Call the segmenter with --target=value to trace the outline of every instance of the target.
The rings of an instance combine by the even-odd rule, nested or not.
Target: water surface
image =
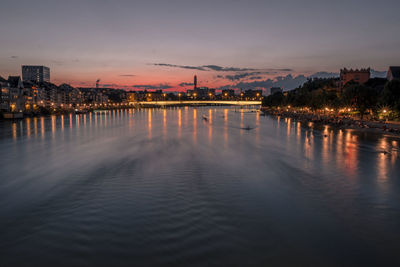
[[[31,118],[16,122],[0,121],[0,266],[303,266],[394,266],[400,264],[400,178],[399,139],[382,135],[374,135],[305,124],[288,119],[263,116],[251,110],[217,107],[181,108],[164,109],[116,110],[101,114],[97,113]],[[247,126],[255,128],[248,131]]]

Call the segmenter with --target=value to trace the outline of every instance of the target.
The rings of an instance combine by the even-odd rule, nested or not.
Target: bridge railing
[[[130,102],[129,104],[151,105],[158,105],[156,106],[163,105],[161,106],[168,105],[189,105],[208,104],[229,105],[261,105],[262,101],[218,101],[206,100],[202,101],[198,100],[199,101],[193,100],[183,100],[181,101],[146,101]]]

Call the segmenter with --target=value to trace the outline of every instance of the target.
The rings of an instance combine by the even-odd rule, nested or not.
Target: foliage
[[[369,80],[366,84],[362,85],[355,82],[349,82],[341,91],[338,86],[338,79],[333,78],[329,79],[310,79],[301,86],[293,90],[282,93],[271,95],[264,98],[263,105],[271,107],[284,106],[290,105],[294,107],[309,107],[313,110],[319,110],[327,107],[337,109],[343,108],[351,106],[357,110],[362,117],[368,111],[377,114],[378,106],[386,106],[395,111],[394,114],[400,114],[400,80],[394,80],[389,82],[385,79],[381,78],[374,78]]]
[[[376,109],[378,101],[378,97],[379,95],[377,91],[373,88],[363,85],[355,84],[350,85],[346,87],[344,91],[343,96],[344,103],[355,108],[359,111],[362,119],[366,111],[370,109]]]
[[[381,100],[383,105],[386,105],[398,111],[400,111],[400,80],[392,80],[394,81],[389,81],[385,86],[383,91]]]

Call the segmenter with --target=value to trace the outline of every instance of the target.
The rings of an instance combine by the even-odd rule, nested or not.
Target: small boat
[[[204,115],[203,114],[202,119],[207,122],[208,120],[208,118]]]
[[[254,129],[254,127],[246,126],[248,127],[243,127],[240,129],[249,131],[253,129]]]

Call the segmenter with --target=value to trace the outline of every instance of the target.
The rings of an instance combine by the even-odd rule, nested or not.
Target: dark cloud
[[[279,76],[273,79],[258,80],[254,81],[244,82],[240,82],[233,85],[228,85],[220,87],[219,89],[233,88],[242,89],[268,89],[272,87],[281,87],[286,90],[290,90],[298,87],[303,84],[307,81],[308,77],[301,75],[295,77],[290,74],[284,76]],[[261,78],[261,76],[255,76],[253,77]]]
[[[18,56],[11,56],[10,58],[14,59],[18,59]]]
[[[246,89],[268,89],[272,87],[280,87],[287,91],[287,90],[291,90],[296,88],[304,84],[308,79],[313,78],[337,78],[338,74],[336,73],[322,72],[318,72],[308,76],[301,75],[297,76],[293,76],[291,73],[285,76],[278,76],[273,79],[269,79],[261,80],[263,76],[252,76],[248,79],[253,81],[244,81],[237,83],[233,85],[228,85],[220,87],[219,89],[233,88]]]
[[[137,75],[129,74],[122,74],[118,76],[125,77],[133,77]]]
[[[223,67],[215,65],[206,65],[201,67],[211,70],[218,71],[227,71],[231,72],[238,71],[254,71],[258,69],[247,68],[243,68],[229,67]]]
[[[190,66],[182,65],[178,65],[162,63],[157,63],[152,65],[158,66],[169,67],[178,68],[187,69],[191,69],[203,71],[207,71],[208,70],[202,67]]]
[[[337,78],[339,77],[339,73],[329,72],[319,72],[315,73],[309,76],[311,78]]]
[[[193,83],[187,82],[183,82],[178,85],[182,87],[188,86],[192,86],[195,84]]]
[[[229,72],[233,72],[254,71],[270,71],[285,72],[292,71],[294,70],[286,68],[282,69],[264,69],[246,68],[230,67],[226,67],[215,65],[192,66],[184,65],[179,65],[163,63],[156,63],[151,65],[169,67],[186,69],[190,69],[204,71],[208,71]]]
[[[155,90],[164,89],[169,89],[174,87],[167,84],[161,84],[159,85],[135,85],[131,86],[134,88],[143,89],[148,89],[152,90],[157,89]]]
[[[249,78],[251,80],[259,80],[265,78],[261,76],[254,76]]]
[[[249,79],[254,80],[254,77],[252,76],[256,76],[258,80],[259,79],[263,77],[259,76],[259,75],[264,74],[273,74],[277,72],[271,72],[267,71],[265,72],[251,72],[237,73],[233,75],[227,75],[222,77],[224,78],[232,81],[236,81],[244,79]]]
[[[252,80],[256,80],[266,78],[260,75],[267,75],[278,74],[279,72],[275,70],[270,70],[268,71],[264,71],[246,72],[241,72],[234,74],[224,75],[226,76],[221,75],[217,75],[217,78],[221,78],[226,79],[232,81],[237,81],[245,79]]]

